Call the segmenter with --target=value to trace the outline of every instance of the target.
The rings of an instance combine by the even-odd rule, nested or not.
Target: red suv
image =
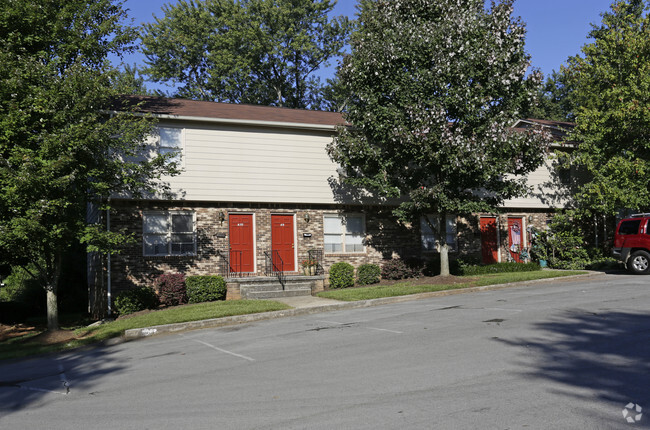
[[[650,274],[650,213],[643,214],[634,214],[631,218],[627,218],[620,221],[616,229],[614,241],[613,256],[625,264],[626,268],[631,272],[637,274]]]

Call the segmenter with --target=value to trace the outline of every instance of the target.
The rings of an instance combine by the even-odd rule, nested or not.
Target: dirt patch
[[[0,342],[7,341],[7,340],[32,334],[36,334],[37,335],[28,337],[20,342],[24,342],[37,343],[43,345],[50,345],[62,343],[81,338],[75,334],[74,330],[68,330],[46,331],[43,328],[29,325],[19,324],[12,325],[0,324]]]

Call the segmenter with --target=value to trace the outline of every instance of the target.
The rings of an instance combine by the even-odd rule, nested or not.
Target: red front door
[[[272,228],[271,232],[272,240],[273,262],[277,270],[290,271],[295,271],[294,250],[294,219],[293,215],[271,215]]]
[[[513,259],[517,262],[521,262],[520,255],[521,250],[523,246],[523,223],[521,218],[508,218],[508,245],[509,247],[508,251]]]
[[[229,214],[229,221],[230,249],[230,270],[234,272],[254,272],[254,250],[253,215],[249,214]]]
[[[481,237],[482,259],[482,264],[489,264],[496,263],[498,260],[497,222],[495,217],[482,217],[480,220]]]

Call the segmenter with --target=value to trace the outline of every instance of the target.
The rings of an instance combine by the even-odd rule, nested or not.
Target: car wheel
[[[635,274],[646,274],[650,273],[650,255],[648,252],[641,250],[633,252],[627,263],[627,267],[629,271]]]

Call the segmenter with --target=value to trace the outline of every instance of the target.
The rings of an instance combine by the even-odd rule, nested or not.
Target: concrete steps
[[[230,283],[237,283],[239,286],[239,291],[242,299],[268,299],[288,297],[307,296],[311,296],[315,286],[320,291],[324,276],[298,276],[287,276],[284,287],[282,285],[276,277],[260,277],[238,278],[232,278],[227,281]]]

